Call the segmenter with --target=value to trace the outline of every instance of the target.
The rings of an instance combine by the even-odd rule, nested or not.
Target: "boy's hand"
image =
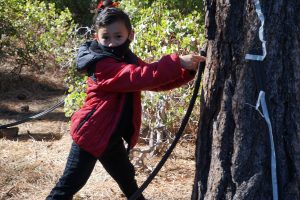
[[[181,62],[181,66],[185,69],[193,71],[197,71],[198,66],[199,62],[203,62],[207,59],[203,56],[202,56],[195,54],[191,54],[187,55],[179,56]]]

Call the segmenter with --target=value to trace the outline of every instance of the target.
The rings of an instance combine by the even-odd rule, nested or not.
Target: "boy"
[[[118,8],[111,7],[107,7],[100,11],[95,20],[96,34],[96,40],[88,42],[80,47],[77,58],[77,66],[79,70],[85,70],[89,73],[89,78],[87,82],[87,95],[84,104],[80,110],[74,113],[71,119],[72,123],[70,132],[74,141],[72,145],[64,173],[47,198],[48,200],[53,199],[72,199],[73,195],[83,187],[87,181],[94,167],[97,160],[99,160],[103,166],[118,184],[128,199],[138,188],[135,178],[135,170],[128,157],[128,150],[134,147],[138,139],[141,122],[141,90],[148,90],[155,91],[168,90],[177,87],[193,79],[196,70],[199,62],[205,60],[204,57],[192,54],[183,56],[179,56],[175,54],[165,56],[158,61],[150,64],[144,62],[138,58],[130,51],[129,47],[134,35],[128,15]],[[126,151],[123,141],[123,139],[127,142],[128,148]],[[145,199],[142,195],[139,200]]]

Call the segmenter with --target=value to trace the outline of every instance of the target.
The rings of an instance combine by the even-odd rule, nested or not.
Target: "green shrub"
[[[167,9],[170,5],[170,1],[165,0],[163,1],[155,1],[151,3],[151,6],[147,7],[141,3],[145,1],[139,1],[139,3],[134,3],[134,0],[123,0],[121,4],[130,16],[135,30],[135,40],[132,45],[134,52],[144,59],[158,59],[163,55],[175,52],[180,53],[187,53],[192,51],[196,52],[198,51],[197,47],[204,39],[203,34],[204,30],[202,13],[198,10],[193,10],[191,8],[189,13],[185,14],[179,9],[180,7],[172,7],[176,4],[171,4],[172,8]],[[186,4],[193,1],[184,1]],[[183,1],[175,1],[174,3]],[[178,5],[182,5],[179,2]]]
[[[74,65],[74,55],[79,44],[88,37],[78,37],[76,34],[76,25],[73,21],[73,17],[80,18],[92,17],[87,6],[96,6],[96,1],[80,1],[75,4],[71,1],[67,0],[57,2],[50,0],[46,1],[30,0],[0,0],[0,58],[13,57],[15,60],[19,71],[25,66],[32,70],[44,70],[47,68],[68,67],[68,72],[65,81],[69,88],[69,94],[66,99],[65,110],[66,115],[69,116],[82,105],[83,101],[86,96],[85,91],[86,86],[85,82],[87,77],[76,72]],[[201,10],[201,1],[161,0],[162,1],[140,0],[123,0],[120,5],[131,17],[135,32],[135,38],[131,47],[138,56],[147,61],[153,61],[158,59],[163,55],[175,52],[179,54],[184,54],[198,51],[198,46],[204,41],[203,32],[203,16]],[[143,127],[162,127],[173,132],[178,128],[179,122],[185,111],[191,95],[191,82],[190,84],[167,93],[161,93],[143,92],[143,98],[144,121]],[[189,125],[189,130],[195,130],[197,125],[197,113],[194,113]],[[84,10],[79,11],[75,11],[75,7],[79,7]],[[72,9],[72,15],[68,8]]]
[[[0,0],[0,58],[13,57],[15,60],[19,71],[25,66],[32,70],[44,70],[47,68],[68,67],[68,72],[65,81],[69,88],[69,94],[66,99],[65,110],[66,115],[69,116],[81,106],[86,96],[85,92],[87,76],[77,73],[74,66],[74,55],[79,44],[88,38],[76,36],[76,25],[73,21],[73,17],[80,19],[81,14],[85,18],[91,15],[87,6],[96,6],[96,1],[80,1],[80,7],[85,9],[81,11],[76,11],[77,15],[74,16],[74,6],[78,8],[78,5],[73,5],[71,0],[58,1],[18,0]],[[131,17],[135,33],[135,38],[131,47],[138,56],[147,61],[153,61],[158,59],[163,55],[175,52],[179,54],[185,54],[198,51],[198,47],[204,40],[203,34],[204,30],[203,21],[203,15],[201,11],[201,1],[161,0],[162,1],[146,0],[123,0],[120,5]],[[190,84],[166,93],[161,93],[143,92],[143,124],[144,128],[159,128],[164,127],[164,129],[173,132],[178,128],[180,120],[185,112],[189,100],[192,92]],[[196,130],[197,124],[197,111],[191,118],[188,130]],[[72,9],[73,16],[68,8]],[[199,109],[198,104],[195,109]]]
[[[65,102],[64,111],[66,116],[69,117],[77,110],[81,107],[86,96],[85,90],[86,88],[86,82],[88,77],[87,76],[80,73],[75,69],[75,64],[73,61],[73,65],[68,69],[68,72],[65,79],[65,83],[67,84],[68,88],[68,92],[69,94],[65,100]]]
[[[60,10],[62,10],[69,9],[72,14],[73,19],[76,23],[81,25],[84,26],[90,26],[91,24],[91,20],[90,20],[93,16],[94,15],[91,11],[90,13],[91,8],[95,7],[98,2],[97,0],[75,0],[77,1],[71,0],[59,0],[61,1],[53,0],[43,0],[46,2],[51,3],[55,3],[55,7]]]
[[[138,56],[148,61],[153,61],[160,58],[163,55],[175,52],[180,54],[184,54],[194,52],[198,52],[198,46],[202,44],[204,40],[203,32],[204,34],[203,16],[201,8],[201,1],[186,0],[188,1],[174,0],[151,1],[143,0],[123,0],[120,5],[130,16],[135,32],[135,39],[131,47]],[[152,129],[162,127],[166,130],[173,132],[178,128],[181,119],[184,114],[191,96],[192,88],[191,90],[192,82],[190,84],[167,93],[163,93],[143,92],[143,127]],[[67,115],[71,115],[74,111],[80,107],[85,96],[84,92],[86,76],[73,76],[78,73],[71,67],[67,79],[71,86],[69,90],[70,94],[67,99],[65,109]],[[188,132],[196,130],[198,122],[197,116],[199,112],[194,112],[187,128]],[[199,110],[198,102],[195,110]]]
[[[185,54],[193,52],[198,52],[198,47],[202,45],[204,38],[203,14],[201,8],[201,1],[195,1],[189,0],[185,1],[177,0],[145,1],[123,0],[122,4],[125,10],[131,17],[135,31],[135,40],[132,45],[133,51],[141,58],[151,61],[159,59],[163,55],[172,53]],[[155,92],[144,92],[143,99],[143,127],[153,131],[153,128],[158,128],[165,132],[171,131],[173,133],[178,129],[180,121],[186,110],[192,94],[192,87],[193,82],[189,84],[169,92],[153,93]],[[193,132],[197,129],[199,109],[199,101],[197,101],[195,110],[192,115],[187,128],[187,132]]]
[[[9,58],[14,58],[18,73],[21,73],[22,68],[27,67],[33,71],[39,71],[51,68],[64,67],[66,64],[66,58],[69,58],[73,49],[72,45],[69,41],[75,27],[75,25],[72,21],[72,16],[68,9],[57,11],[54,4],[52,3],[47,4],[44,2],[36,0],[0,0],[0,37],[0,54],[2,59]]]

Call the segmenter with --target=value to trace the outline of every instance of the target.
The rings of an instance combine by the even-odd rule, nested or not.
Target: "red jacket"
[[[134,147],[138,140],[141,123],[141,91],[145,90],[154,91],[159,91],[172,89],[184,84],[193,79],[194,74],[182,68],[180,64],[180,58],[175,54],[162,57],[158,62],[147,64],[139,59],[139,66],[118,61],[112,58],[106,58],[97,62],[95,72],[96,83],[92,78],[88,78],[87,85],[87,96],[81,109],[75,112],[71,118],[71,128],[70,132],[73,139],[79,146],[96,157],[100,156],[106,148],[119,120],[120,116],[125,100],[125,96],[126,92],[133,92],[133,122],[134,132],[131,137],[130,148]]]

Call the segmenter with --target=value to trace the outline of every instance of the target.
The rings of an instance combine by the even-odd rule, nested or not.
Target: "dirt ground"
[[[0,138],[0,200],[41,200],[45,198],[59,178],[63,171],[71,144],[71,139],[69,135],[69,119],[64,116],[62,106],[41,119],[32,121],[19,125],[19,132],[17,137],[11,138]],[[10,78],[6,72],[0,72],[0,124],[7,124],[47,109],[65,97],[65,88],[57,82],[62,82],[62,73],[48,75],[33,77]],[[144,193],[147,199],[156,200],[169,200],[190,199],[191,195],[194,175],[194,142],[186,142],[182,141],[176,148],[171,157]],[[94,200],[105,199],[110,200],[125,199],[117,185],[98,162],[91,177],[83,189],[78,192],[74,198],[76,200],[81,200],[85,199]],[[148,171],[137,168],[137,180],[140,186],[150,173]],[[160,158],[159,156],[152,156],[148,155],[146,161],[148,168],[153,169]],[[143,145],[136,145],[139,148]]]

